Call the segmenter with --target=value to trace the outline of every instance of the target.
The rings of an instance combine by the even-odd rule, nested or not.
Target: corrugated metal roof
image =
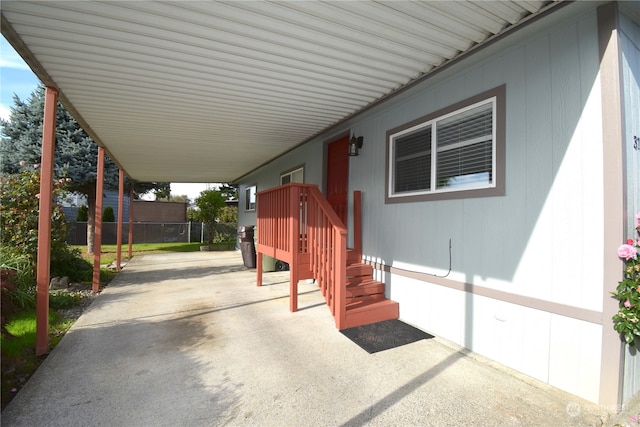
[[[46,84],[59,88],[65,105],[132,178],[143,181],[198,182],[221,182],[233,180],[416,79],[521,20],[540,11],[548,1],[434,1],[274,2],[252,1],[178,2],[2,1],[2,32]]]

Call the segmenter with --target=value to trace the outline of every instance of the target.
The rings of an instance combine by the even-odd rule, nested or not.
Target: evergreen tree
[[[87,248],[89,253],[93,253],[95,222],[97,168],[98,146],[80,126],[67,110],[59,103],[57,107],[57,118],[54,175],[72,178],[68,190],[86,195],[88,207]],[[9,122],[0,118],[1,131],[0,148],[0,172],[11,174],[19,172],[21,161],[36,164],[40,163],[42,148],[42,132],[45,90],[41,84],[30,96],[26,102],[21,101],[18,96],[14,95],[14,106],[10,108],[11,113]],[[118,189],[118,167],[106,155],[104,173],[104,185],[106,189]],[[135,183],[127,182],[124,186],[134,185],[134,193],[143,194],[152,190],[161,190],[169,187],[170,183]]]
[[[223,183],[219,186],[218,190],[223,196],[226,200],[237,200],[238,198],[238,188],[232,184],[230,183]]]
[[[102,217],[102,221],[105,222],[115,222],[115,217],[113,208],[111,206],[107,206],[104,210]]]
[[[88,207],[85,205],[83,205],[79,207],[76,219],[77,222],[87,222],[88,220]]]

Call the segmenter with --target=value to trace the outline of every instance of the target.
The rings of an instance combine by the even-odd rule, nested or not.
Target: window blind
[[[490,184],[493,172],[493,111],[492,104],[488,103],[474,108],[437,122],[436,128],[437,138],[436,180],[437,188],[471,186],[481,184]]]
[[[431,152],[432,126],[427,126],[414,132],[400,137],[395,140],[394,149],[395,150],[394,157],[395,161],[394,168],[395,172],[394,177],[394,192],[406,192],[420,190],[430,189],[431,185]]]

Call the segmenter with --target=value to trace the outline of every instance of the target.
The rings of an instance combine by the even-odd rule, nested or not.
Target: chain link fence
[[[133,223],[133,243],[139,243],[204,242],[208,242],[208,232],[201,222],[173,223],[145,223]],[[87,222],[68,222],[67,243],[71,245],[87,245]],[[214,242],[231,241],[237,241],[237,223],[217,223]],[[102,226],[102,244],[117,244],[117,223],[105,222]],[[129,223],[123,223],[123,243],[128,243],[129,229]]]

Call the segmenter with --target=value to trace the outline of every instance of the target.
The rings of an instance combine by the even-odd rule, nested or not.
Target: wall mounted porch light
[[[348,148],[348,155],[351,156],[358,156],[359,154],[359,149],[361,149],[363,145],[363,136],[358,137],[352,136],[349,143]]]

